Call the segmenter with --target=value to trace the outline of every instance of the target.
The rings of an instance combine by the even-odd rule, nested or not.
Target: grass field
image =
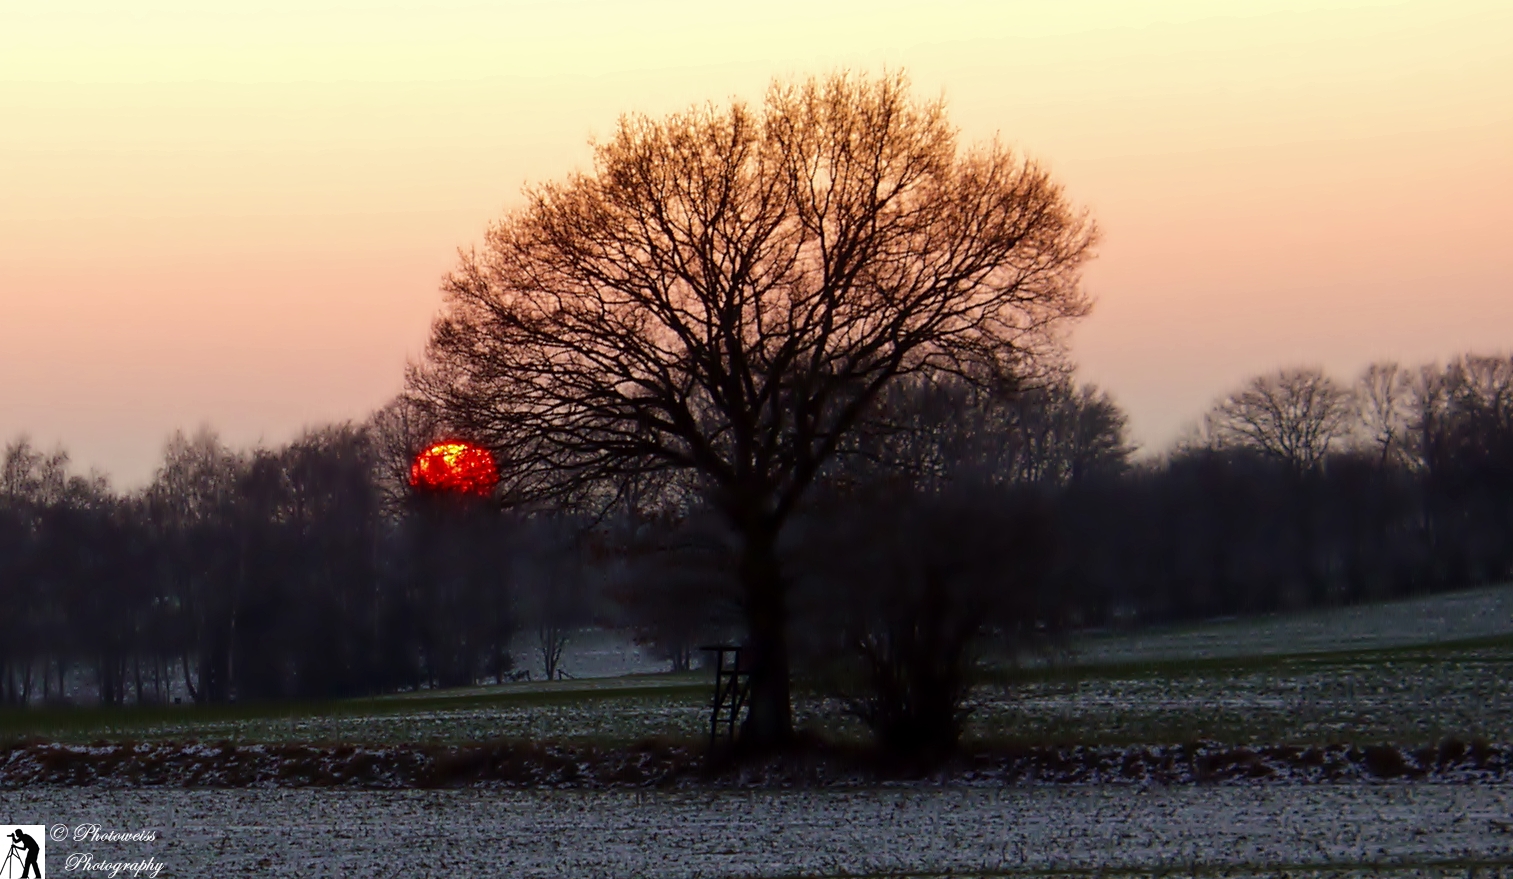
[[[1472,641],[1513,635],[1513,585],[1503,585],[1365,605],[1219,621],[1118,634],[1089,635],[1076,644],[1078,663],[1097,664],[1352,652]]]
[[[1152,662],[1025,671],[977,693],[967,737],[1000,741],[1130,744],[1208,740],[1234,744],[1363,742],[1430,743],[1448,736],[1506,741],[1513,737],[1513,637],[1434,646],[1287,657]],[[136,710],[73,709],[6,713],[0,722],[4,737],[68,741],[189,739],[246,742],[463,742],[502,737],[628,743],[649,737],[698,738],[707,728],[710,683],[696,673],[566,683],[562,685],[523,684],[467,691],[274,706],[183,707]],[[800,722],[836,737],[859,738],[864,732],[833,703],[801,693],[795,702]]]
[[[995,684],[978,690],[966,734],[976,740],[1121,745],[1207,740],[1231,744],[1302,744],[1348,742],[1432,743],[1448,736],[1513,741],[1513,588],[1505,587],[1415,601],[1089,639],[1059,664],[1000,671]],[[461,743],[496,738],[562,739],[612,745],[654,737],[697,740],[707,729],[710,683],[707,675],[696,672],[510,684],[331,702],[106,710],[83,708],[0,712],[0,737],[9,740],[36,738],[65,742],[188,739],[245,742]],[[833,738],[862,738],[865,732],[833,703],[801,691],[795,696],[798,721]]]

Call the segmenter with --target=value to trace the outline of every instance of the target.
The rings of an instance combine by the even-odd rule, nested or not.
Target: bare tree
[[[1073,483],[1095,474],[1116,474],[1125,468],[1134,450],[1126,438],[1127,417],[1107,393],[1090,384],[1078,386],[1067,378],[1033,390],[1004,407],[1005,425],[1003,444],[1006,469],[1017,482],[1063,485]]]
[[[897,381],[879,395],[865,429],[856,431],[842,446],[837,460],[827,469],[826,478],[839,484],[883,478],[894,480],[903,477],[920,489],[936,487],[961,478],[1001,485],[1028,483],[1063,487],[1092,476],[1117,474],[1126,469],[1134,449],[1126,438],[1127,417],[1107,393],[1092,385],[1077,386],[1069,376],[1059,376],[1009,395],[994,393],[954,379]]]
[[[1092,222],[1073,208],[1043,168],[997,144],[960,149],[942,103],[912,101],[902,74],[876,80],[843,74],[771,87],[760,110],[738,102],[722,110],[711,105],[661,119],[628,115],[596,150],[594,171],[530,190],[527,205],[488,230],[484,251],[467,253],[444,285],[448,305],[434,328],[425,363],[411,371],[411,386],[455,427],[490,443],[500,457],[506,501],[558,498],[599,500],[648,475],[688,470],[740,539],[738,574],[754,667],[746,740],[760,746],[785,740],[792,730],[786,633],[787,587],[775,549],[778,534],[840,442],[863,420],[878,392],[903,375],[951,372],[978,383],[1013,383],[1057,343],[1060,327],[1089,309],[1078,280],[1095,236]]]
[[[1413,382],[1411,374],[1395,362],[1381,362],[1370,365],[1356,382],[1355,401],[1359,417],[1359,427],[1379,466],[1384,466],[1405,456],[1407,437],[1410,423]]]
[[[1205,418],[1205,425],[1210,441],[1214,446],[1252,448],[1280,461],[1295,473],[1308,473],[1317,469],[1334,443],[1348,435],[1354,413],[1351,393],[1317,368],[1286,369],[1253,378],[1241,389],[1218,402]]]
[[[231,655],[242,594],[244,543],[239,537],[246,529],[237,509],[251,464],[250,457],[227,448],[210,428],[202,428],[191,437],[177,431],[165,444],[162,464],[144,495],[144,508],[161,550],[165,593],[172,597],[170,604],[179,620],[177,648],[186,691],[193,700],[214,703],[231,699]]]
[[[401,394],[371,414],[366,423],[368,433],[374,446],[376,465],[375,479],[380,489],[386,515],[397,516],[414,494],[410,484],[411,466],[415,456],[432,443],[444,438],[434,412],[412,397]]]
[[[62,502],[70,494],[70,479],[68,474],[69,454],[59,446],[47,454],[33,447],[28,437],[22,435],[5,447],[3,461],[0,465],[0,500],[13,504],[24,503],[47,505]]]

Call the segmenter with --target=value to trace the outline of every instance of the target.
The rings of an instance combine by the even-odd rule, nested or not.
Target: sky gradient
[[[578,0],[551,2],[49,2],[0,4],[0,443],[24,432],[130,489],[149,480],[168,434],[209,424],[235,445],[285,442],[306,425],[361,417],[400,390],[405,361],[419,356],[440,301],[438,280],[490,221],[519,201],[520,187],[586,167],[589,137],[608,134],[622,111],[669,112],[703,100],[759,99],[770,78],[903,67],[922,96],[944,94],[967,141],[998,135],[1046,164],[1105,232],[1086,279],[1097,305],[1071,336],[1081,377],[1108,388],[1130,412],[1135,440],[1156,451],[1247,375],[1289,365],[1319,364],[1346,378],[1378,358],[1415,362],[1513,350],[1513,4],[1502,2],[838,2],[743,4]]]

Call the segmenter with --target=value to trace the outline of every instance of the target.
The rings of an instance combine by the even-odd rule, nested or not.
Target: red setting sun
[[[411,466],[410,485],[419,490],[486,496],[500,480],[492,454],[483,447],[463,441],[450,440],[436,443],[417,454]]]

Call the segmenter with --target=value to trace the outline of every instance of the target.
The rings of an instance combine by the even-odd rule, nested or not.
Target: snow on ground
[[[1210,740],[1229,743],[1356,742],[1431,743],[1447,737],[1513,741],[1513,647],[1503,641],[1443,648],[1432,643],[1513,631],[1513,586],[1359,608],[1202,626],[1193,630],[1101,638],[1084,645],[1077,661],[1106,663],[1095,669],[1034,669],[1012,688],[979,690],[966,730],[970,738],[1118,744]],[[356,700],[316,715],[305,705],[271,706],[259,716],[227,717],[226,713],[185,711],[107,717],[108,727],[66,723],[36,734],[67,742],[128,739],[258,742],[470,742],[501,737],[631,742],[650,737],[696,738],[707,735],[709,680],[705,673],[645,676],[633,673],[664,668],[622,637],[606,632],[579,632],[570,641],[563,665],[578,678],[404,693],[370,701]],[[795,693],[797,719],[834,735],[862,737],[866,732],[836,704]],[[1150,665],[1152,658],[1214,658],[1221,654],[1250,655],[1211,663]],[[1340,651],[1399,644],[1387,653],[1363,654]],[[1430,642],[1430,647],[1403,647],[1407,641]]]
[[[182,722],[144,724],[104,731],[110,739],[187,740],[249,742],[357,742],[375,744],[426,742],[472,742],[500,738],[540,740],[591,740],[627,743],[653,737],[700,738],[709,735],[710,693],[701,688],[684,692],[651,696],[629,693],[611,698],[541,704],[506,702],[479,707],[435,708],[406,712],[401,705],[386,704],[371,713],[275,716],[229,720],[201,720],[188,715]],[[82,729],[49,736],[56,741],[92,741],[103,736],[100,729]],[[799,723],[817,722],[818,703],[804,702],[795,711]]]
[[[1498,586],[1444,593],[1418,598],[1288,614],[1280,614],[1116,635],[1095,635],[1077,640],[1071,657],[1078,665],[1337,652],[1432,644],[1513,634],[1513,583]],[[570,636],[560,666],[574,678],[598,678],[668,671],[671,663],[654,658],[648,650],[633,643],[623,632],[585,628]],[[518,665],[538,678],[543,674],[535,634],[523,631],[510,645]]]
[[[601,629],[581,629],[569,635],[558,666],[572,678],[599,678],[670,671],[671,661],[655,658],[647,648],[637,645],[623,632]],[[539,649],[539,641],[534,632],[521,632],[511,641],[510,651],[519,669],[529,670],[534,679],[541,679],[545,673]]]
[[[1123,635],[1107,635],[1085,638],[1075,644],[1075,658],[1078,663],[1093,664],[1291,654],[1389,648],[1513,634],[1513,585],[1506,585],[1439,594],[1428,597],[1293,614],[1275,615]]]
[[[1114,741],[1150,741],[1214,738],[1230,742],[1267,743],[1337,741],[1429,741],[1448,736],[1477,737],[1506,742],[1513,736],[1513,653],[1505,649],[1457,651],[1453,656],[1406,655],[1391,660],[1286,662],[1262,669],[1220,669],[1030,682],[1006,691],[984,694],[968,728],[974,734]]]
[[[1176,670],[1028,681],[1010,688],[981,690],[967,725],[969,737],[1088,742],[1143,743],[1210,739],[1229,743],[1348,742],[1430,743],[1446,737],[1513,741],[1513,650],[1490,648],[1437,656],[1404,655],[1388,660],[1285,661],[1266,668]],[[455,708],[428,691],[416,695],[432,700],[406,711],[410,698],[395,697],[327,716],[295,713],[234,720],[183,714],[182,719],[108,731],[91,728],[59,730],[57,740],[91,741],[97,738],[184,739],[278,742],[467,742],[501,737],[543,739],[589,739],[628,742],[654,736],[683,738],[707,736],[709,689],[694,676],[679,677],[669,685],[659,678],[602,679],[510,685],[461,691]],[[842,716],[839,705],[801,696],[795,702],[800,724],[821,724],[832,733],[862,736],[861,725]],[[466,698],[488,693],[522,697],[479,701]]]
[[[825,791],[564,792],[237,790],[126,790],[31,788],[7,793],[7,814],[30,823],[99,824],[108,831],[156,830],[154,843],[49,843],[49,867],[60,871],[68,854],[90,852],[98,861],[152,858],[166,865],[163,876],[299,875],[316,876],[707,877],[1052,870],[1056,869],[1245,867],[1269,876],[1281,865],[1377,864],[1371,875],[1397,874],[1385,865],[1447,861],[1513,864],[1513,787],[1427,784],[1345,784],[1316,786],[1123,788],[1088,786],[982,789],[919,787]]]

